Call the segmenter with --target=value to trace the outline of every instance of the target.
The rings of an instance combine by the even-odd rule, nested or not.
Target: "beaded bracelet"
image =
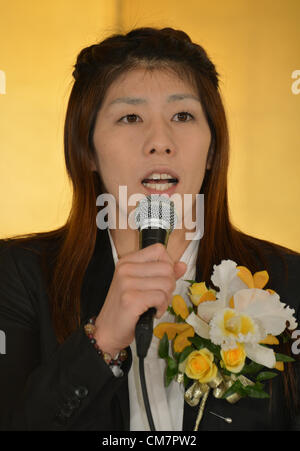
[[[126,349],[121,350],[117,355],[117,356],[114,360],[109,353],[102,351],[99,347],[94,336],[95,327],[95,323],[96,317],[94,316],[88,320],[87,324],[84,325],[84,329],[91,343],[96,350],[99,356],[101,356],[106,363],[110,368],[116,377],[120,377],[124,374],[121,368],[120,368],[122,363],[127,359],[128,355]]]

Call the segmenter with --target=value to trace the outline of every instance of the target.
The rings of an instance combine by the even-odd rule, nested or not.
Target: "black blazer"
[[[60,346],[56,339],[50,316],[49,299],[38,253],[39,244],[32,244],[32,251],[19,245],[11,247],[0,239],[0,329],[6,334],[6,354],[0,354],[0,430],[129,430],[129,410],[128,373],[132,361],[129,347],[129,357],[124,366],[124,377],[116,378],[89,342],[82,327],[88,318],[98,314],[105,299],[114,273],[114,264],[107,230],[99,231],[93,256],[86,271],[82,289],[81,326]],[[225,400],[217,400],[210,396],[199,430],[279,430],[300,429],[298,419],[292,421],[284,401],[281,373],[273,382],[272,410],[269,410],[269,400],[243,398],[233,406]],[[299,321],[299,293],[297,284],[300,276],[300,256],[286,255],[289,272],[288,283],[283,282],[283,267],[278,257],[270,255],[269,259],[272,269],[269,286],[280,294],[281,300],[296,309]],[[198,409],[184,406],[183,430],[193,430]],[[208,412],[214,412],[225,417],[231,417],[233,421],[230,425]]]

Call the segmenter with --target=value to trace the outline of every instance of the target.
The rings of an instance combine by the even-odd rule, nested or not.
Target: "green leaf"
[[[279,375],[277,373],[265,371],[258,374],[256,378],[256,381],[261,381],[268,380],[274,378]]]
[[[191,352],[195,350],[192,346],[189,346],[185,348],[180,354],[180,356],[178,362],[179,363],[183,362],[188,356]]]
[[[168,306],[167,311],[171,314],[175,316],[177,315],[175,313],[172,306]]]
[[[253,361],[251,361],[251,363],[247,365],[244,365],[242,372],[242,374],[254,374],[259,372],[264,366]]]
[[[219,360],[221,360],[221,355],[220,353],[221,347],[212,343],[209,339],[205,339],[199,336],[195,336],[193,337],[188,337],[188,339],[191,343],[195,345],[195,347],[199,350],[203,348],[207,348],[209,351],[213,353],[215,357]]]
[[[170,369],[170,372],[174,372],[174,374],[176,374],[178,369],[178,365],[177,361],[172,358],[169,356],[168,355],[167,362],[167,369]]]
[[[188,337],[188,339],[198,350],[204,347],[205,346],[201,338],[202,337],[200,337],[196,335],[197,336],[192,337]]]
[[[189,280],[185,279],[183,280],[191,284],[198,283],[194,280]]]
[[[291,336],[288,334],[287,330],[285,330],[279,335],[278,339],[279,337],[282,338],[282,342],[285,343],[286,343],[291,340]]]
[[[175,322],[180,323],[184,323],[185,321],[186,320],[182,318],[181,315],[176,315],[175,318]]]
[[[160,341],[159,343],[159,347],[158,351],[159,357],[164,359],[168,358],[169,350],[169,342],[168,338],[167,333],[164,333],[164,335]]]
[[[220,361],[218,367],[220,371],[223,374],[221,375],[231,376],[233,373],[229,371],[225,368],[224,368],[220,365]]]
[[[177,373],[178,371],[178,364],[175,360],[170,357],[168,357],[167,360],[167,365],[165,377],[165,385],[168,386]]]
[[[177,352],[173,352],[173,356],[178,363],[181,353]]]
[[[275,353],[275,354],[276,361],[289,362],[293,362],[296,360],[291,357],[287,355],[278,353]]]
[[[255,398],[259,398],[263,399],[265,398],[269,398],[269,394],[263,391],[264,387],[264,385],[259,382],[257,382],[253,385],[249,385],[245,386],[238,380],[234,382],[234,383],[224,394],[222,398],[226,398],[231,395],[235,393],[238,393],[241,397],[247,396]]]
[[[250,397],[256,398],[260,398],[262,399],[271,397],[269,395],[269,394],[263,391],[263,385],[258,382],[254,385],[253,386],[249,385],[245,387],[244,388],[245,393]]]
[[[171,377],[168,373],[167,369],[165,375],[165,387],[168,387],[174,377],[172,374]]]
[[[167,309],[169,313],[173,315],[175,318],[175,322],[180,323],[185,322],[185,321],[180,315],[176,315],[176,314],[172,306],[169,306]]]
[[[225,399],[235,393],[237,393],[242,396],[245,396],[244,388],[242,384],[239,380],[236,380],[228,390],[223,394],[222,398],[226,398]]]

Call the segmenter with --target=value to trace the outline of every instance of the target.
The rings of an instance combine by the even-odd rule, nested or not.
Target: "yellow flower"
[[[223,336],[233,336],[236,340],[242,336],[246,336],[249,334],[255,334],[255,325],[251,317],[246,315],[238,314],[235,310],[229,309],[225,309],[220,312],[219,317],[218,326]]]
[[[239,343],[237,343],[237,347],[236,348],[227,350],[228,351],[221,350],[221,354],[222,360],[227,370],[234,373],[239,373],[242,369],[244,365],[246,357],[246,352],[245,354],[244,346]]]
[[[172,307],[176,315],[178,315],[185,319],[189,316],[189,311],[184,299],[181,295],[174,295],[172,299]]]
[[[244,266],[237,266],[238,271],[237,275],[245,284],[249,288],[255,288],[262,289],[266,285],[269,280],[269,276],[267,271],[261,271],[257,272],[252,275],[251,271],[247,268]],[[232,296],[229,302],[229,306],[230,308],[234,308],[234,297]],[[269,289],[265,290],[269,292]]]
[[[221,345],[224,350],[233,349],[237,347],[237,343],[256,344],[261,340],[261,334],[258,325],[252,317],[235,310],[226,308],[218,311],[210,322],[210,338],[213,343]]]
[[[272,334],[268,334],[265,339],[259,341],[261,342],[258,343],[263,344],[273,345],[277,345],[279,344],[279,340],[274,336]]]
[[[239,271],[237,275],[248,287],[249,288],[255,288],[262,289],[266,285],[269,280],[269,276],[267,271],[261,271],[257,272],[252,275],[251,271],[247,268],[244,266],[236,266]]]
[[[190,378],[198,380],[201,383],[205,383],[209,382],[216,377],[217,371],[217,366],[213,363],[214,359],[213,354],[206,348],[202,349],[193,351],[189,355],[186,360],[185,371],[186,375]]]
[[[189,288],[190,292],[189,295],[192,303],[197,306],[201,303],[207,301],[215,301],[216,299],[216,294],[215,290],[210,289],[208,290],[204,281],[200,283],[193,283]]]

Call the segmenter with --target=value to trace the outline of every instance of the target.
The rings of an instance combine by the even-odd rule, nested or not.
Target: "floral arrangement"
[[[274,352],[273,346],[290,339],[286,329],[293,330],[298,326],[294,316],[295,311],[280,301],[279,295],[271,289],[263,289],[270,279],[266,270],[252,274],[249,269],[230,260],[222,260],[221,264],[215,265],[211,280],[218,291],[206,287],[206,283],[187,280],[190,284],[188,294],[193,306],[188,308],[182,296],[178,295],[173,296],[172,305],[169,310],[174,316],[175,321],[171,323],[163,322],[157,325],[154,330],[154,335],[160,339],[158,352],[160,357],[166,360],[165,384],[167,387],[174,378],[185,387],[185,401],[192,406],[197,406],[201,400],[198,416],[194,430],[197,430],[202,417],[207,398],[211,390],[216,398],[222,398],[233,404],[243,397],[269,398],[263,383],[279,375],[275,370],[284,371],[284,362],[294,361],[292,357]],[[168,346],[171,339],[173,346]]]

